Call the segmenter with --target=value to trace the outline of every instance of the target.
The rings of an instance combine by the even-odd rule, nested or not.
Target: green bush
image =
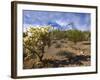
[[[85,36],[85,40],[90,40],[91,36],[91,33],[89,31],[85,31],[83,32]]]
[[[82,31],[76,30],[68,30],[66,33],[69,40],[74,42],[75,43],[79,42],[80,41],[84,41],[85,39],[85,35]]]
[[[54,30],[52,32],[53,36],[52,34],[53,38],[60,40],[58,39],[62,39],[67,38],[66,31]]]

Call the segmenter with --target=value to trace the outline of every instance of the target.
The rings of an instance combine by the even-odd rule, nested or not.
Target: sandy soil
[[[85,41],[77,42],[76,44],[70,41],[65,40],[67,39],[64,39],[60,40],[56,40],[52,41],[52,43],[51,47],[48,48],[47,46],[45,49],[45,51],[43,59],[46,63],[50,65],[51,66],[44,66],[47,67],[68,67],[72,66],[70,67],[74,66],[72,67],[77,66],[90,66],[91,64],[90,58],[91,54],[90,49],[91,51],[90,41]],[[31,60],[24,61],[24,67],[22,68],[27,69],[27,68],[29,69],[33,68],[33,63],[34,65],[36,61],[34,60],[36,59],[29,59]],[[59,52],[62,52],[61,51],[66,53],[63,54],[59,54]],[[73,56],[69,56],[70,52]],[[67,55],[65,54],[68,53]]]

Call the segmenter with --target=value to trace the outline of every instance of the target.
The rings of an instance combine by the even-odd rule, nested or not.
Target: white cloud
[[[29,24],[23,24],[23,32],[26,32],[27,29],[31,27],[39,27],[39,25],[34,25],[36,26]]]

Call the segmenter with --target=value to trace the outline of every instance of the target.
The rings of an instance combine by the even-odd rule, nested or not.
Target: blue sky
[[[70,23],[74,23],[74,27],[75,27],[80,30],[90,30],[91,22],[91,14],[89,13],[80,13],[66,12],[61,12],[47,11],[41,11],[27,10],[23,10],[23,24],[24,26],[22,27],[26,28],[30,26],[30,25],[33,26],[38,26],[49,25],[47,24],[51,22],[55,23],[60,24],[58,25],[64,26],[68,25]]]

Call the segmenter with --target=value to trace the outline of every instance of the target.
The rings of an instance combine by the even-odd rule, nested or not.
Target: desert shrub
[[[91,36],[91,35],[90,31],[85,31],[83,32],[85,36],[85,40],[87,41],[90,40]]]
[[[53,32],[53,37],[59,40],[59,39],[63,39],[67,37],[66,32],[66,31],[57,30],[53,30],[52,34]]]
[[[83,32],[78,30],[68,30],[67,33],[66,33],[69,40],[74,42],[75,43],[79,42],[80,41],[84,41],[85,40],[85,36]]]

